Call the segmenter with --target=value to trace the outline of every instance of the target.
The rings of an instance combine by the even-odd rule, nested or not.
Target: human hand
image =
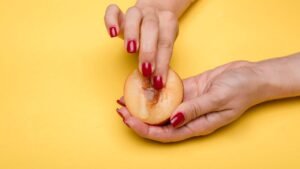
[[[142,137],[162,142],[172,142],[184,140],[188,138],[209,134],[235,120],[239,117],[249,108],[254,105],[265,101],[268,97],[269,93],[265,92],[265,88],[268,87],[266,82],[260,71],[254,63],[241,61],[227,64],[194,77],[184,80],[184,99],[182,104],[175,110],[170,119],[171,124],[163,126],[152,126],[144,123],[130,114],[127,109],[122,98],[119,101],[124,107],[117,109],[118,113],[122,116],[125,123],[135,132]]]
[[[139,52],[139,70],[145,77],[152,78],[152,84],[154,88],[158,90],[163,88],[169,67],[169,63],[172,55],[173,48],[178,32],[178,20],[175,13],[167,9],[160,8],[156,5],[150,5],[147,3],[138,2],[135,6],[129,8],[125,14],[121,11],[117,5],[112,5],[108,6],[105,16],[105,22],[107,30],[111,37],[115,37],[117,36],[124,37],[124,46],[128,53],[135,53]]]

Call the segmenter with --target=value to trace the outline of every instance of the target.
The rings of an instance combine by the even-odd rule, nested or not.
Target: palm
[[[127,109],[124,107],[120,109],[120,111],[125,119],[126,123],[138,134],[143,137],[153,140],[164,142],[171,142],[183,140],[188,138],[197,136],[202,135],[206,135],[227,124],[231,122],[241,115],[241,111],[238,112],[232,108],[223,108],[217,109],[209,113],[205,114],[194,120],[179,128],[175,128],[171,125],[159,126],[154,126],[148,125],[144,123],[138,119],[130,115]],[[231,68],[239,67],[243,65],[239,62],[222,66],[213,70],[208,71],[202,74],[184,80],[184,98],[183,102],[186,102],[190,100],[198,97],[208,92],[216,92],[223,93],[227,91],[230,86],[222,82],[226,82],[232,78],[227,75],[231,73]]]

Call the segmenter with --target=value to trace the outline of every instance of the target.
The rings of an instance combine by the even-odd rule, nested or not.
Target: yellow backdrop
[[[156,168],[185,169],[221,169],[226,168],[235,169],[280,169],[285,168],[300,169],[300,102],[299,98],[273,102],[258,106],[250,110],[238,121],[212,135],[173,144],[160,144],[139,138],[125,126],[115,111],[117,106],[115,100],[122,95],[123,84],[126,77],[137,65],[137,57],[125,53],[121,39],[110,39],[106,32],[103,21],[103,17],[106,6],[113,2],[109,0],[0,0],[0,169],[152,169]],[[300,51],[300,0],[203,0],[196,3],[181,20],[180,34],[175,47],[172,67],[184,78],[228,62],[241,59],[255,61],[289,54]],[[135,0],[113,0],[125,11]]]

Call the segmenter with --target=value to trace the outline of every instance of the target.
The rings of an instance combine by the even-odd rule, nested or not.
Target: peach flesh
[[[166,82],[164,88],[158,91],[151,87],[151,83],[149,79],[143,77],[143,75],[137,70],[130,74],[125,83],[124,90],[124,98],[126,106],[131,114],[144,122],[148,124],[154,125],[158,125],[162,124],[168,120],[171,114],[182,101],[183,97],[183,85],[181,79],[174,71],[170,69],[168,73],[168,77]]]

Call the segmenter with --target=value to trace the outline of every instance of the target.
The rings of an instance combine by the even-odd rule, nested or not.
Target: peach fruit
[[[169,120],[171,114],[182,101],[183,97],[183,84],[181,79],[174,71],[170,69],[168,73],[168,77],[163,88],[160,90],[156,90],[152,87],[150,79],[146,78],[137,70],[136,70],[131,74],[128,77],[125,83],[124,90],[124,98],[126,106],[130,113],[144,122],[151,125],[160,125]]]

